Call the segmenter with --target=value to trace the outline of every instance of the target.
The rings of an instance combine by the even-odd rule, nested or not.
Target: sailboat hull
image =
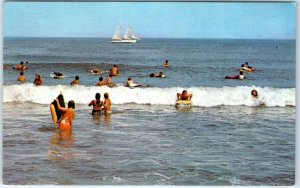
[[[126,40],[128,39],[125,39],[121,40],[112,40],[111,43],[136,43],[137,40],[130,39]]]

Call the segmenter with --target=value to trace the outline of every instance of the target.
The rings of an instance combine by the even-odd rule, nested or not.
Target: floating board
[[[58,108],[56,101],[53,101],[50,105],[50,110],[52,118],[54,124],[57,124],[63,114],[63,111],[60,111]],[[57,98],[61,107],[65,107],[65,104],[64,97],[61,93]]]
[[[51,78],[58,79],[62,79],[66,77],[63,75],[63,74],[58,76],[55,72],[51,72],[50,75]]]
[[[177,100],[175,104],[176,107],[182,106],[185,107],[191,107],[192,105],[192,101],[190,100]]]

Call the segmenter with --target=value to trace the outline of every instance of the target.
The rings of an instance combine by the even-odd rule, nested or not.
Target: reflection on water
[[[110,126],[111,118],[111,114],[109,113],[105,113],[107,114],[96,114],[92,115],[93,121],[94,124],[98,126],[101,126],[101,122],[103,121],[102,119],[104,119],[104,121],[105,126],[108,127]]]
[[[73,158],[74,158],[74,154],[72,151],[72,147],[74,146],[75,142],[75,138],[73,133],[72,130],[68,130],[60,131],[58,130],[57,132],[50,137],[50,142],[51,148],[49,152],[49,156],[51,160],[69,160]]]

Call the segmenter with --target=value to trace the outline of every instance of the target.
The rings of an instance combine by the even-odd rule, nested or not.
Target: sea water
[[[295,46],[295,40],[211,40],[189,39],[144,39],[135,44],[110,44],[110,39],[72,38],[4,38],[3,101],[3,183],[20,185],[35,184],[80,185],[293,185],[295,181]],[[74,121],[72,134],[66,135],[54,129],[48,105],[62,91],[66,101],[74,100],[76,104],[76,116]],[[88,105],[98,91],[102,95],[107,91],[110,95],[113,113],[109,115],[91,116],[91,109]],[[119,86],[113,88],[95,86],[100,76],[106,78],[108,73],[97,75],[89,74],[89,70],[96,68],[108,70],[116,63],[120,70],[120,76],[112,79]],[[193,108],[175,108],[176,94],[184,89],[193,94]],[[251,73],[245,73],[246,80],[227,80],[224,76],[239,74],[239,67],[246,61],[257,70]],[[27,61],[29,69],[24,72],[29,82],[21,84],[16,81],[19,73],[9,67]],[[132,89],[123,86],[129,76],[137,83],[146,84],[150,87]],[[36,87],[32,83],[36,73],[41,75],[45,85]],[[52,71],[62,72],[66,77],[57,81],[49,76]],[[69,86],[76,75],[80,76],[81,86]],[[166,78],[151,78],[147,75],[163,71]],[[250,94],[252,89],[257,89],[259,96],[256,100]],[[162,65],[167,58],[171,66],[165,69]]]

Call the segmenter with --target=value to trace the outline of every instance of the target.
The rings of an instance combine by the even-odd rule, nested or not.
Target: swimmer
[[[102,86],[106,85],[105,82],[104,80],[103,82],[103,77],[99,77],[99,82],[95,85],[98,86]]]
[[[182,93],[177,93],[177,99],[180,100],[191,100],[192,96],[192,94],[188,94],[187,90],[183,90]]]
[[[258,94],[257,89],[256,91],[255,89],[251,91],[251,95],[256,98],[258,98]]]
[[[79,85],[80,83],[79,76],[75,76],[75,80],[74,80],[69,84],[72,85]]]
[[[103,109],[105,113],[112,113],[111,106],[111,100],[109,99],[109,95],[110,94],[106,93],[104,95],[105,100],[104,101],[104,105]]]
[[[100,114],[101,113],[101,109],[103,106],[103,101],[100,100],[101,97],[100,93],[96,93],[95,98],[95,100],[93,100],[87,105],[89,106],[93,106],[92,115]]]
[[[23,82],[25,82],[26,81],[26,77],[25,77],[23,72],[20,72],[20,74],[18,78],[18,81]]]
[[[71,130],[72,128],[72,123],[74,119],[76,114],[75,109],[75,102],[72,100],[71,99],[68,103],[68,108],[61,107],[58,101],[58,99],[56,99],[58,109],[64,112],[64,113],[58,123],[58,126],[60,130]]]
[[[119,74],[119,70],[117,66],[118,65],[113,65],[113,66],[110,70],[110,74],[108,75],[113,76],[118,76]]]
[[[23,61],[21,61],[19,65],[18,63],[18,65],[14,68],[17,70],[24,70],[28,68],[24,65]]]
[[[165,67],[169,67],[170,65],[168,61],[169,60],[165,60],[165,63],[162,65]]]
[[[166,76],[162,73],[164,72],[158,72],[160,73],[156,74],[153,73],[148,76],[153,77],[161,77],[161,78]]]
[[[35,79],[33,83],[33,84],[38,85],[43,85],[43,80],[42,80],[40,75],[38,74],[35,75]]]
[[[112,82],[112,77],[113,76],[109,75],[104,82],[106,86],[112,87],[116,86],[116,84]]]

